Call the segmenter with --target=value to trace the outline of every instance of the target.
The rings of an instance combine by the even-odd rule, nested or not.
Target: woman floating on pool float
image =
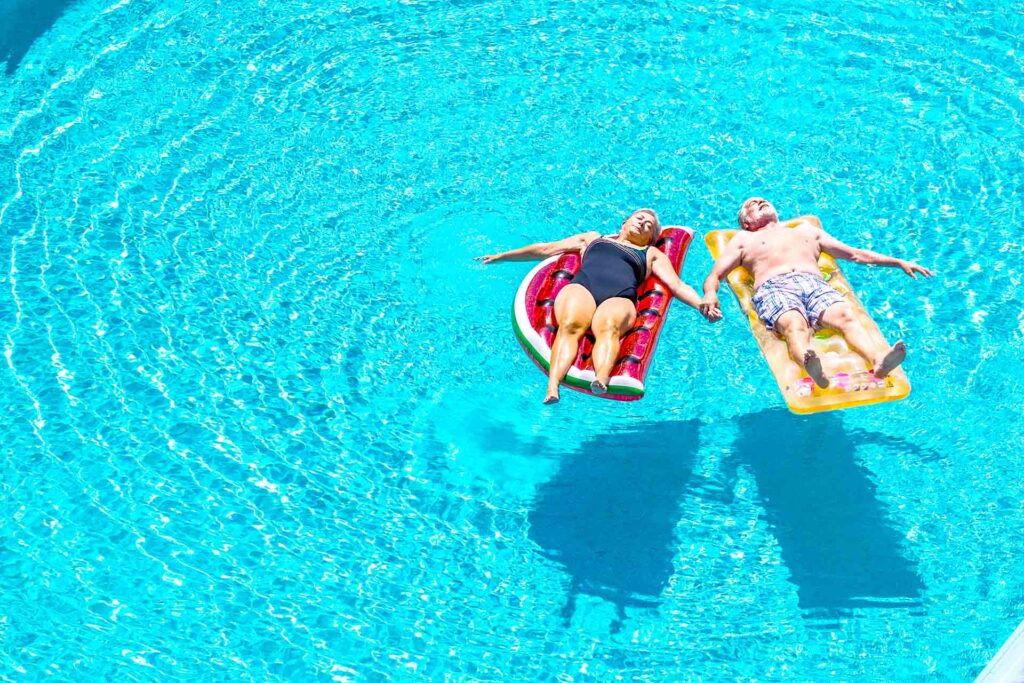
[[[662,281],[674,297],[700,312],[701,299],[693,288],[683,283],[666,255],[653,245],[661,228],[657,215],[650,209],[639,209],[623,222],[617,235],[602,236],[597,231],[581,233],[555,242],[537,243],[503,253],[478,257],[484,264],[500,261],[519,261],[538,260],[572,251],[581,252],[582,262],[572,281],[558,292],[554,302],[554,311],[558,326],[551,352],[547,392],[543,403],[550,404],[559,401],[559,385],[578,356],[580,341],[589,328],[595,336],[592,358],[595,376],[590,388],[597,395],[605,394],[618,355],[622,338],[632,327],[636,318],[637,290],[651,272]],[[711,322],[721,319],[720,310],[701,312]]]
[[[704,282],[704,298],[700,306],[704,314],[721,314],[718,293],[720,281],[741,265],[753,279],[752,308],[767,330],[784,337],[791,357],[821,389],[829,387],[830,379],[822,367],[821,359],[811,344],[812,328],[829,327],[841,333],[849,347],[863,358],[876,380],[883,380],[903,362],[907,350],[901,340],[890,346],[856,314],[848,299],[823,278],[819,268],[819,258],[824,253],[835,258],[865,264],[898,267],[911,277],[933,275],[930,270],[913,262],[846,245],[824,231],[817,216],[804,216],[781,223],[775,207],[762,197],[751,197],[743,203],[737,216],[741,230],[722,247],[711,272]]]

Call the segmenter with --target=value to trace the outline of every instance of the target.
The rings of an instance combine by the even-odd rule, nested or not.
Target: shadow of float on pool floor
[[[741,417],[737,421],[739,432],[727,459],[726,476],[734,479],[738,467],[747,467],[754,477],[765,517],[780,546],[782,559],[798,589],[799,605],[810,617],[838,617],[857,607],[913,607],[919,605],[924,584],[918,574],[915,562],[904,553],[904,533],[897,530],[889,519],[870,472],[858,462],[856,451],[859,446],[883,447],[893,455],[908,454],[923,460],[932,456],[912,443],[880,433],[846,428],[840,415],[830,413],[808,416],[797,416],[780,407]]]
[[[13,74],[36,39],[48,31],[74,0],[0,0],[0,62],[6,62],[5,69],[7,75]]]
[[[741,417],[736,422],[738,433],[723,461],[721,486],[694,491],[693,468],[700,445],[700,423],[696,421],[650,423],[589,441],[565,457],[556,475],[540,488],[530,519],[530,535],[548,557],[562,564],[572,579],[564,617],[571,619],[578,594],[598,596],[616,605],[620,625],[627,607],[656,607],[671,577],[683,496],[690,492],[705,497],[721,491],[719,502],[730,506],[738,468],[746,468],[756,481],[761,506],[798,594],[799,606],[810,619],[835,618],[859,607],[918,607],[923,586],[914,562],[903,552],[903,536],[889,520],[869,471],[857,462],[857,447],[876,446],[923,460],[934,456],[899,438],[859,429],[847,429],[838,415],[797,416],[780,407]]]
[[[530,535],[547,556],[565,566],[571,578],[570,594],[563,615],[570,621],[579,593],[597,596],[615,604],[620,625],[627,606],[654,607],[672,575],[675,531],[680,515],[680,499],[687,490],[699,445],[699,422],[695,421],[651,423],[638,430],[621,431],[582,443],[579,449],[565,456],[556,475],[540,488],[530,519]]]

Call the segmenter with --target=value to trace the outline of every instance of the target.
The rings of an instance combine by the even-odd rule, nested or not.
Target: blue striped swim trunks
[[[772,330],[780,317],[789,310],[798,310],[812,326],[817,327],[822,314],[833,304],[845,301],[844,297],[818,275],[804,272],[793,272],[773,277],[762,284],[753,295],[753,305],[758,315],[768,329]]]

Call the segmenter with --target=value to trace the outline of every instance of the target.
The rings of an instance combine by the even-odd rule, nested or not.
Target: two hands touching
[[[715,322],[722,319],[723,315],[720,308],[719,300],[717,294],[706,294],[697,307],[700,313],[710,322]]]

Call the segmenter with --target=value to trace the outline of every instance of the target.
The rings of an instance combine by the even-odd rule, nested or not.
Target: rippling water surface
[[[969,680],[1024,616],[1022,209],[1024,182],[1024,7],[1019,3],[847,2],[825,14],[812,2],[716,4],[445,1],[372,4],[191,0],[78,0],[19,38],[26,52],[0,76],[0,406],[4,429],[0,540],[0,668],[8,678],[100,679],[666,681],[796,680]],[[646,205],[701,232],[732,225],[739,202],[751,193],[769,195],[786,215],[815,212],[841,240],[921,261],[940,275],[918,282],[894,270],[847,266],[847,274],[888,335],[907,340],[913,393],[905,402],[803,418],[788,414],[732,300],[714,328],[679,306],[668,321],[642,402],[620,405],[568,393],[556,408],[541,406],[544,380],[515,344],[508,310],[523,264],[475,265],[472,256],[587,229],[612,230],[629,210]],[[683,274],[695,284],[711,259],[697,240]]]

